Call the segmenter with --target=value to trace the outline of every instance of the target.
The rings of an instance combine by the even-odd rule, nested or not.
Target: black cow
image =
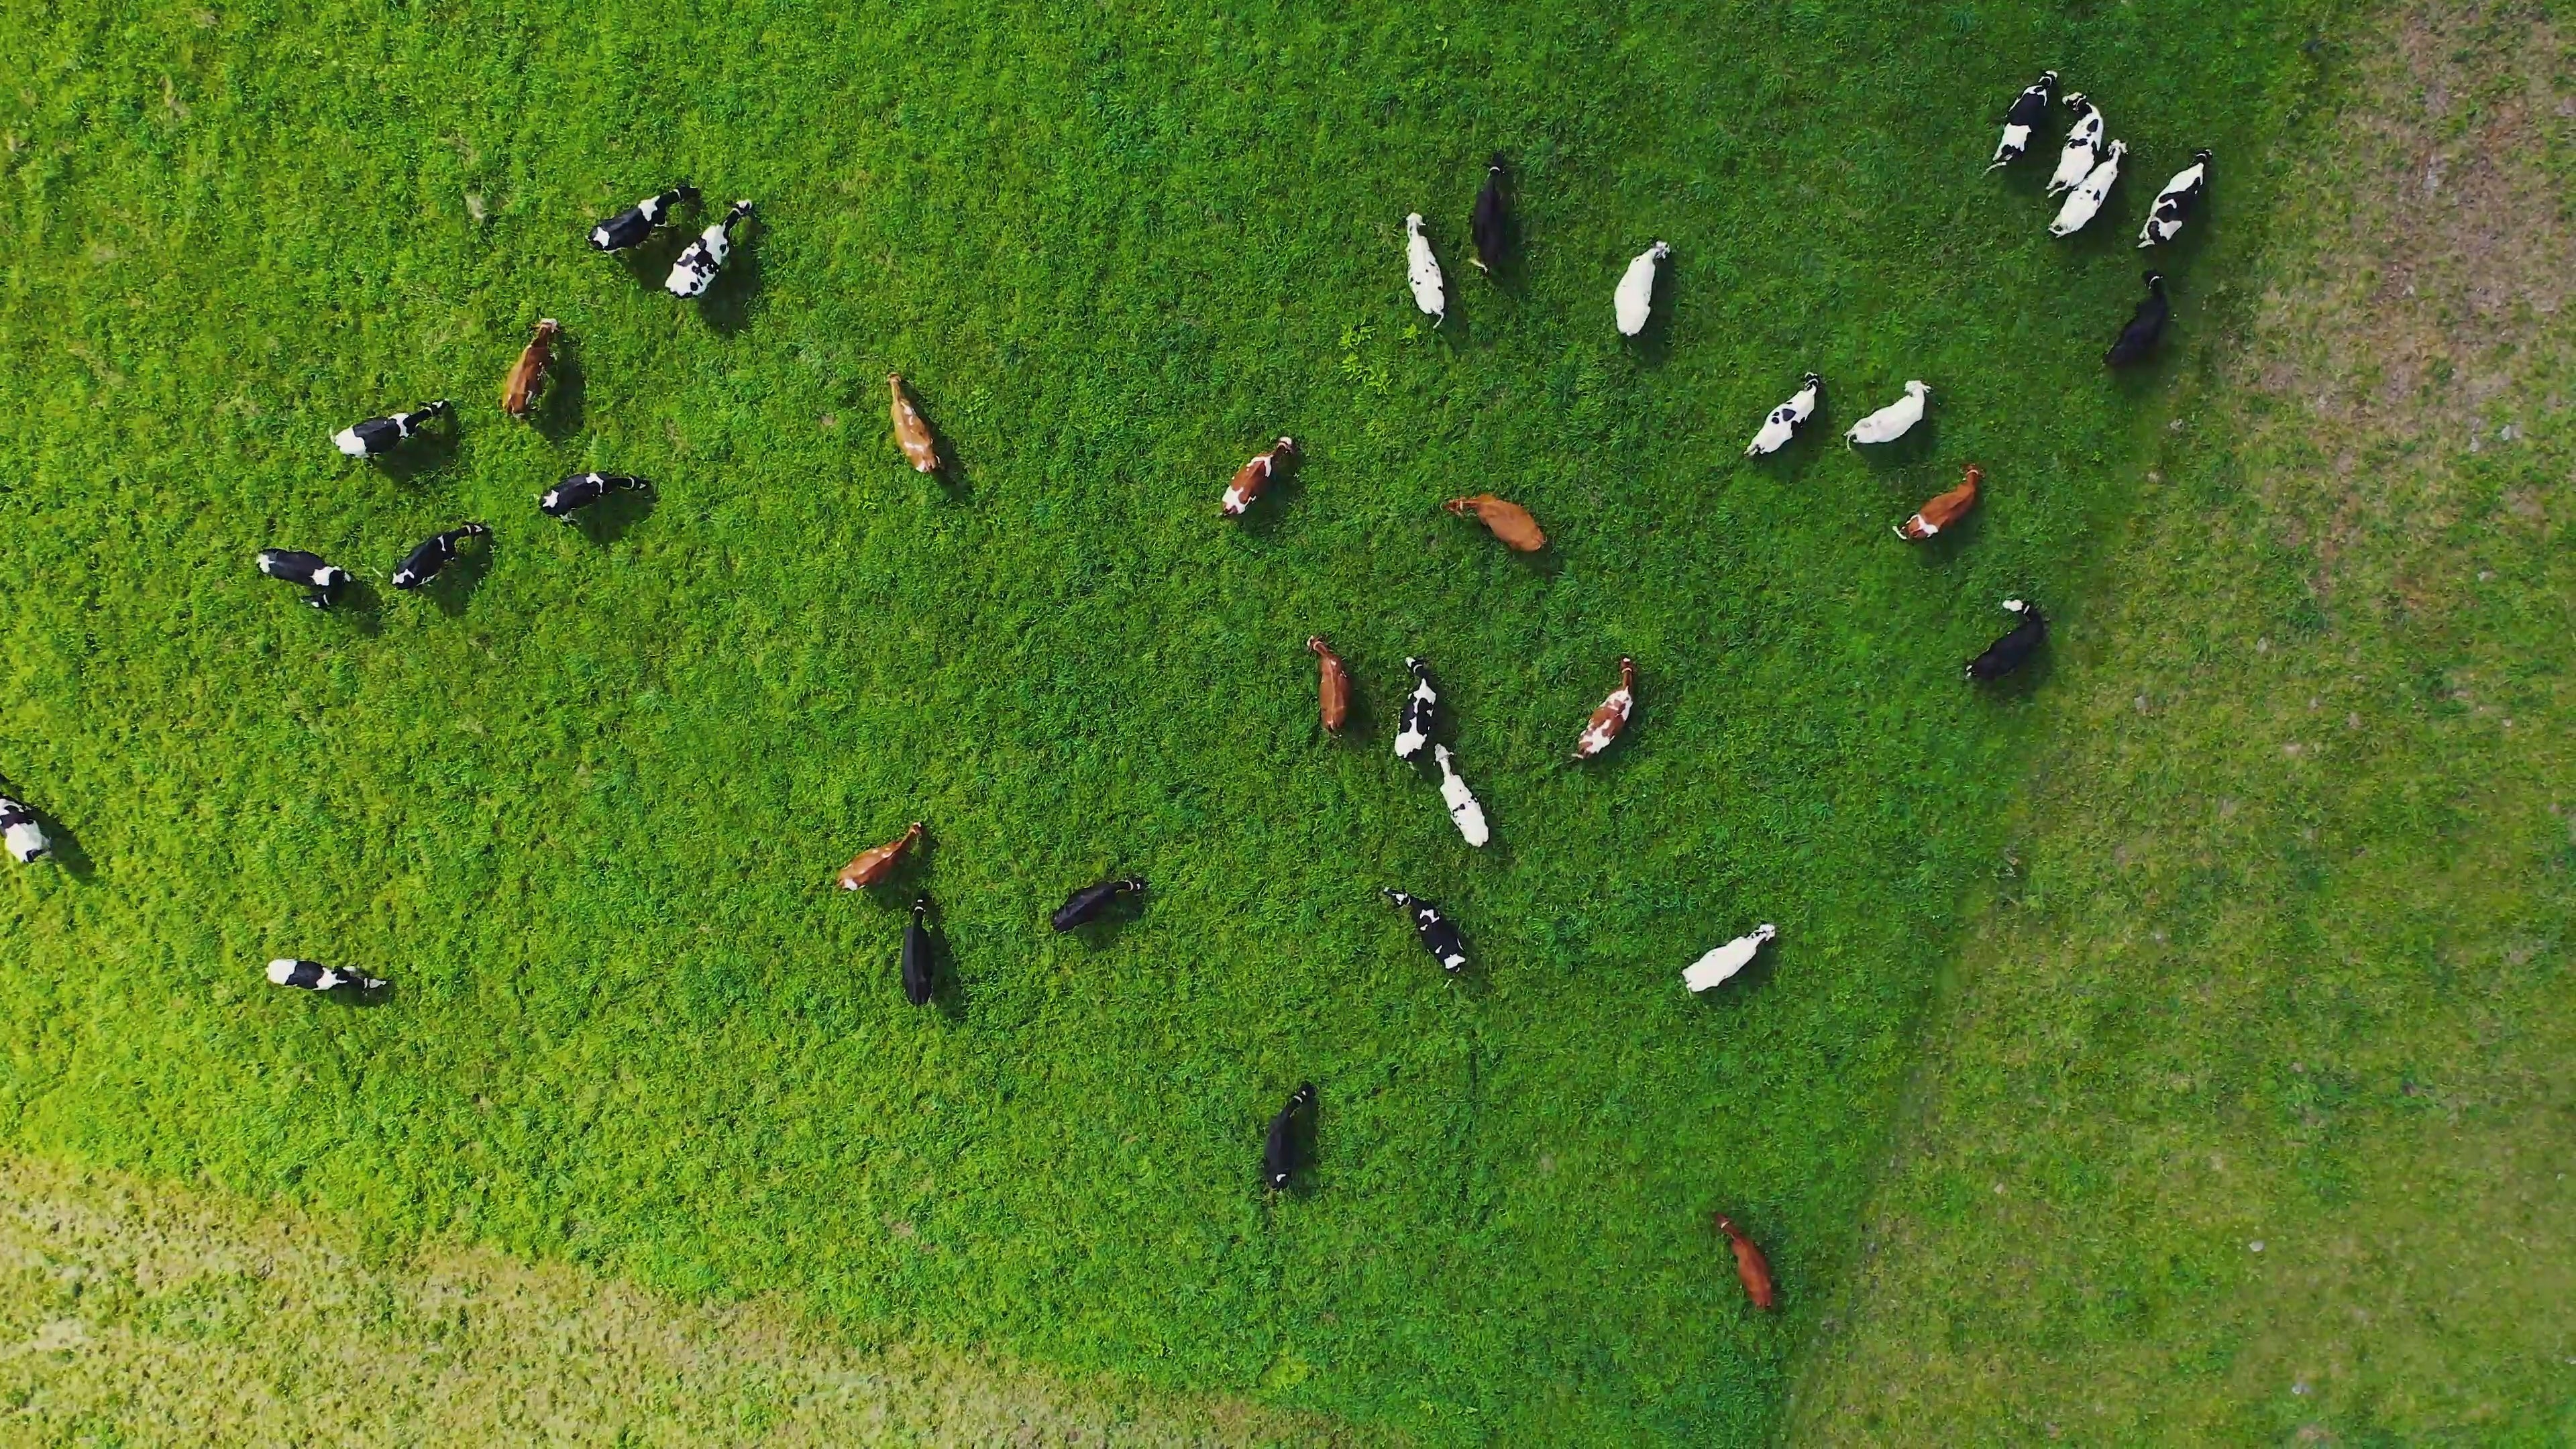
[[[2014,628],[1993,642],[1977,657],[1967,662],[1963,671],[1969,681],[1992,681],[2010,674],[2024,665],[2037,650],[2046,637],[2047,623],[2040,610],[2020,599],[2007,599],[2001,607],[2021,617]]]
[[[1316,1088],[1309,1082],[1298,1087],[1271,1121],[1266,1135],[1264,1151],[1264,1173],[1267,1184],[1274,1189],[1286,1188],[1299,1164],[1299,1144],[1296,1132],[1296,1116],[1301,1111],[1311,1111],[1316,1099]]]
[[[597,250],[612,253],[630,249],[643,243],[653,231],[667,224],[676,206],[697,203],[700,192],[685,181],[670,189],[640,201],[635,205],[594,227],[589,234],[589,242]]]
[[[334,444],[348,457],[370,457],[384,455],[413,436],[427,422],[452,411],[452,401],[441,399],[414,411],[363,420],[333,435]]]
[[[317,609],[327,609],[336,602],[351,581],[351,576],[344,570],[328,563],[318,555],[300,550],[268,548],[257,553],[257,566],[262,575],[303,586],[307,591],[306,603]]]
[[[636,476],[587,472],[567,476],[538,499],[538,507],[549,516],[568,522],[577,510],[594,504],[614,491],[647,492],[651,486],[649,481]]]
[[[931,943],[924,917],[930,908],[930,899],[926,893],[917,897],[903,940],[900,962],[901,980],[907,1000],[914,1006],[927,1005],[932,999],[934,983]]]
[[[2171,310],[2162,274],[2150,271],[2143,276],[2150,294],[2138,304],[2132,318],[2105,354],[2105,366],[2123,367],[2145,361],[2156,348],[2170,318]]]
[[[1383,894],[1411,917],[1420,943],[1452,976],[1459,973],[1468,965],[1461,935],[1456,926],[1432,904],[1395,888],[1384,888]]]
[[[1058,932],[1069,931],[1095,918],[1119,895],[1143,895],[1148,884],[1141,875],[1099,882],[1076,891],[1051,915],[1051,926]]]
[[[445,564],[456,557],[460,543],[469,538],[490,536],[490,529],[482,523],[466,523],[455,529],[437,534],[417,546],[407,554],[394,571],[391,581],[393,588],[405,590],[417,589],[437,575]]]
[[[1504,158],[1497,152],[1489,162],[1487,180],[1475,199],[1471,215],[1471,232],[1475,253],[1474,262],[1480,269],[1489,273],[1502,262],[1508,242],[1509,224],[1508,205],[1503,187],[1505,176]]]

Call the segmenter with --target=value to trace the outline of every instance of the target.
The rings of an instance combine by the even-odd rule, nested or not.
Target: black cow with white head
[[[265,576],[299,585],[307,590],[306,603],[313,608],[326,610],[336,603],[351,581],[351,574],[310,551],[267,547],[256,555],[259,572]]]
[[[420,588],[437,575],[446,564],[457,556],[460,544],[466,539],[489,536],[491,530],[482,523],[466,523],[454,529],[434,535],[411,550],[393,572],[391,583],[396,589],[411,590]]]
[[[594,227],[589,234],[589,243],[600,252],[614,253],[632,249],[647,240],[654,231],[667,225],[676,207],[697,203],[700,194],[695,187],[684,181],[670,189],[641,200],[631,207]]]

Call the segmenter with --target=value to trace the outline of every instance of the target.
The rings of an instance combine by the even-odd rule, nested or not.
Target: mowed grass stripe
[[[2092,531],[2159,412],[2157,378],[2107,383],[2097,356],[2134,296],[2137,189],[2073,246],[2045,243],[2038,171],[1979,180],[1997,109],[2041,62],[2093,76],[2147,171],[2204,143],[2251,159],[2301,73],[2299,12],[2142,6],[2065,22],[1974,10],[1641,8],[1613,15],[977,10],[598,7],[416,16],[75,12],[9,22],[35,100],[13,99],[6,403],[10,777],[73,829],[90,873],[12,875],[9,1119],[21,1144],[325,1205],[398,1242],[441,1230],[627,1270],[683,1292],[792,1291],[849,1320],[1177,1386],[1228,1387],[1445,1438],[1740,1441],[1771,1422],[1785,1360],[1844,1251],[1893,1079],[1961,881],[1988,861],[2031,690],[1971,695],[1955,676],[2027,592],[2080,632]],[[676,177],[761,203],[736,278],[693,311],[579,244],[587,224]],[[247,569],[254,547],[289,542],[378,573],[420,536],[468,517],[496,525],[492,566],[471,589],[320,619]],[[839,862],[919,816],[957,973],[950,1010],[909,1012],[892,983],[897,912],[823,888]],[[1405,653],[1434,661],[1497,842],[1475,855],[1384,748]],[[451,393],[464,405],[455,456],[405,477],[339,464],[322,440],[354,417]],[[2251,163],[2177,258],[2181,355],[2265,204]],[[644,472],[663,492],[606,543],[536,518],[534,494],[578,467]],[[1526,255],[1499,289],[1467,274],[1463,219],[1487,150],[1514,156]],[[1271,1201],[1252,1185],[1261,1118],[1302,1078],[1324,1092],[1313,1189]],[[255,963],[286,951],[382,968],[397,999],[372,1012],[276,998]],[[571,371],[544,426],[500,419],[498,380],[539,315],[565,322]],[[961,462],[949,493],[905,471],[882,424],[886,370],[901,368]],[[1050,937],[1045,909],[1112,867],[1154,879],[1143,918],[1094,940]],[[1446,986],[1373,890],[1396,882],[1443,903],[1469,931],[1478,979]],[[1853,457],[1833,435],[1917,375],[1939,390],[1921,445],[1890,460]],[[1763,1237],[1791,1306],[1776,1323],[1744,1312],[1705,1214],[1721,1204]],[[1785,926],[1776,954],[1712,1002],[1684,1000],[1674,977],[1698,951],[1767,917]],[[1956,541],[1907,552],[1885,530],[1976,459],[1992,496]],[[1489,486],[1533,507],[1559,546],[1535,568],[1435,504]],[[1281,430],[1308,443],[1306,465],[1241,527],[1213,516],[1232,467]],[[1742,440],[1809,365],[1832,389],[1814,442],[1748,468]],[[1306,635],[1320,630],[1358,672],[1365,724],[1341,745],[1316,739]],[[1632,738],[1591,768],[1561,760],[1625,651],[1645,674]],[[1430,215],[1458,300],[1432,335],[1403,296],[1400,217]],[[1610,287],[1656,237],[1676,245],[1661,318],[1637,346],[1611,333]]]

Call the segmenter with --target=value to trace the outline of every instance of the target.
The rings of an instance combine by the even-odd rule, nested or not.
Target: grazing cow
[[[613,492],[648,492],[651,486],[647,480],[636,476],[587,472],[567,476],[539,498],[538,505],[543,513],[568,523],[575,512],[596,503]]]
[[[904,852],[922,836],[926,828],[924,821],[911,822],[902,835],[887,843],[867,849],[855,857],[837,874],[836,881],[842,890],[855,890],[880,883],[892,874]]]
[[[1414,681],[1414,686],[1401,708],[1399,718],[1399,731],[1393,746],[1396,757],[1409,762],[1417,759],[1437,729],[1439,702],[1425,663],[1409,655],[1404,662]]]
[[[1746,450],[1746,457],[1766,456],[1777,452],[1794,437],[1799,427],[1813,415],[1821,400],[1821,377],[1810,371],[1804,375],[1802,389],[1769,413],[1764,423]]]
[[[1649,320],[1653,292],[1659,263],[1670,254],[1671,246],[1659,239],[1630,262],[1614,292],[1614,311],[1618,329],[1623,336],[1634,337],[1640,334]]]
[[[1519,505],[1491,494],[1481,494],[1449,500],[1443,507],[1454,515],[1473,518],[1482,523],[1499,539],[1515,551],[1530,553],[1542,550],[1548,541],[1532,515]]]
[[[2170,306],[2164,279],[2160,273],[2150,271],[2143,275],[2149,294],[2139,302],[2131,319],[2105,354],[2105,366],[2123,367],[2145,361],[2156,348],[2170,318]]]
[[[1347,720],[1351,688],[1348,673],[1342,662],[1321,636],[1310,636],[1306,647],[1319,658],[1319,697],[1322,727],[1329,734],[1338,734]]]
[[[1462,972],[1468,963],[1461,935],[1456,926],[1431,903],[1394,888],[1384,888],[1382,894],[1410,916],[1419,942],[1448,973],[1454,976]]]
[[[2102,160],[2067,197],[2049,231],[2054,238],[2069,236],[2085,227],[2098,213],[2117,180],[2122,160],[2128,150],[2124,141],[2114,140],[2104,154]]]
[[[1715,1214],[1715,1225],[1729,1239],[1741,1281],[1755,1309],[1769,1311],[1776,1305],[1773,1278],[1765,1257],[1747,1235],[1724,1213]]]
[[[902,943],[899,967],[902,986],[908,1002],[916,1007],[929,1004],[933,996],[934,978],[930,936],[924,920],[930,908],[930,898],[924,893],[916,897]]]
[[[2076,118],[2063,145],[2058,163],[2043,192],[2043,196],[2054,196],[2078,187],[2099,162],[2107,127],[2106,117],[2082,92],[2066,96],[2066,103]]]
[[[642,200],[626,210],[594,227],[589,234],[589,243],[599,251],[613,253],[630,249],[644,242],[653,231],[667,224],[676,206],[697,203],[700,193],[688,183],[683,182],[670,189]]]
[[[2036,607],[2016,598],[2004,601],[2002,608],[2021,617],[2015,627],[1989,645],[1982,653],[1964,665],[1965,677],[1971,681],[1992,681],[2010,674],[2024,665],[2045,639],[2047,630],[2046,619]]]
[[[1059,933],[1069,931],[1097,917],[1113,900],[1122,895],[1141,895],[1147,891],[1147,881],[1140,875],[1100,882],[1077,890],[1050,917],[1052,928]]]
[[[505,381],[504,408],[511,417],[527,419],[543,389],[553,353],[553,344],[561,333],[560,324],[553,318],[539,320],[531,341],[524,348]]]
[[[1451,753],[1445,745],[1433,745],[1434,762],[1440,774],[1440,786],[1445,805],[1463,837],[1470,846],[1482,848],[1489,840],[1488,826],[1480,806],[1461,777],[1454,770]]]
[[[2193,152],[2193,164],[2173,175],[2154,199],[2150,215],[2142,227],[2138,246],[2144,248],[2172,241],[2206,192],[2212,152],[2204,148]]]
[[[1706,953],[1684,971],[1686,988],[1694,993],[1707,990],[1732,977],[1750,963],[1761,947],[1776,937],[1778,928],[1770,923],[1763,923],[1754,930]]]
[[[1264,1176],[1268,1186],[1274,1190],[1286,1188],[1299,1165],[1299,1146],[1296,1134],[1296,1117],[1302,1111],[1311,1111],[1316,1101],[1316,1090],[1312,1083],[1303,1083],[1295,1090],[1271,1121],[1266,1134],[1264,1149]]]
[[[665,281],[665,288],[671,295],[685,300],[704,296],[729,258],[733,244],[732,231],[734,225],[753,214],[753,204],[748,200],[736,200],[721,220],[710,226],[679,255]]]
[[[1988,171],[1999,169],[2019,159],[2026,151],[2034,128],[2045,116],[2058,80],[2058,72],[2046,69],[2035,83],[2023,90],[2009,109],[2003,123],[2002,136]]]
[[[1925,416],[1929,387],[1917,379],[1904,383],[1904,397],[1864,417],[1847,432],[1848,441],[1856,446],[1881,444],[1894,441],[1906,434]]]
[[[1298,456],[1298,446],[1293,438],[1282,435],[1267,449],[1248,460],[1233,477],[1221,500],[1221,517],[1237,517],[1243,515],[1275,478],[1284,464],[1293,462]]]
[[[427,422],[452,411],[452,401],[442,399],[410,412],[363,420],[333,435],[333,442],[340,452],[349,457],[372,457],[384,455],[413,436]]]
[[[1982,475],[1979,468],[1972,464],[1966,466],[1961,484],[1927,501],[1919,511],[1894,529],[1901,538],[1916,541],[1932,538],[1970,511],[1977,502]]]
[[[941,466],[935,435],[911,398],[900,373],[890,372],[887,379],[890,391],[890,413],[895,436],[902,453],[917,473],[930,474],[938,472]]]
[[[7,852],[20,863],[31,863],[46,857],[51,852],[51,843],[34,812],[21,802],[0,795],[0,838],[4,838]]]
[[[1633,708],[1637,672],[1632,658],[1624,655],[1619,659],[1620,682],[1592,714],[1577,741],[1572,758],[1578,761],[1597,757],[1618,737],[1627,723]]]
[[[257,567],[263,575],[305,587],[307,591],[306,603],[313,608],[326,610],[335,604],[352,579],[346,571],[328,563],[316,554],[299,550],[267,548],[256,554]]]
[[[392,587],[404,590],[417,589],[434,577],[446,563],[456,557],[462,541],[469,538],[488,537],[491,531],[485,524],[467,523],[455,529],[437,534],[417,546],[405,556],[392,575]]]
[[[1504,190],[1505,168],[1503,155],[1496,153],[1489,161],[1487,179],[1474,201],[1471,216],[1471,235],[1475,251],[1474,264],[1489,274],[1502,262],[1508,242],[1509,224],[1508,205]]]
[[[278,958],[269,962],[266,969],[267,979],[276,985],[324,993],[345,986],[364,992],[379,990],[386,985],[385,981],[295,958]]]
[[[1424,219],[1419,213],[1411,213],[1404,219],[1407,233],[1408,280],[1416,305],[1424,314],[1433,316],[1435,328],[1445,321],[1445,291],[1442,273],[1428,240],[1422,230]]]

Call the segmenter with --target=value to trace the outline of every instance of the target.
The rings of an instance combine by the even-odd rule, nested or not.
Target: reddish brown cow
[[[910,398],[900,374],[889,372],[888,379],[891,397],[890,411],[896,440],[911,466],[919,473],[930,474],[938,472],[941,466],[935,437],[930,427]]]
[[[1728,1237],[1735,1257],[1741,1282],[1756,1309],[1768,1311],[1775,1307],[1775,1297],[1772,1276],[1764,1255],[1745,1233],[1724,1213],[1715,1215],[1715,1226]]]
[[[1547,539],[1533,516],[1519,505],[1490,494],[1451,499],[1444,506],[1450,513],[1479,520],[1499,539],[1516,551],[1527,553],[1539,551],[1546,546]]]
[[[861,852],[838,873],[837,883],[843,890],[855,890],[880,883],[892,874],[905,850],[921,837],[925,829],[924,822],[914,821],[897,839]]]
[[[560,336],[561,328],[554,318],[539,320],[531,341],[525,347],[508,375],[505,385],[504,410],[514,418],[527,419],[544,387],[555,340]]]
[[[1319,694],[1322,727],[1329,734],[1338,734],[1345,724],[1348,713],[1351,688],[1348,674],[1342,662],[1321,636],[1310,636],[1306,647],[1319,658]]]
[[[1917,541],[1932,538],[1970,511],[1977,502],[1982,475],[1980,469],[1972,464],[1966,466],[1962,484],[1926,502],[1919,511],[1895,530],[1901,538]]]
[[[1221,501],[1221,516],[1240,517],[1269,485],[1282,465],[1295,459],[1299,450],[1293,438],[1284,435],[1277,438],[1271,447],[1247,461],[1234,476]]]
[[[1589,759],[1600,754],[1618,737],[1628,720],[1633,707],[1637,674],[1632,657],[1622,656],[1619,662],[1621,682],[1592,714],[1574,749],[1573,758],[1577,760]]]

